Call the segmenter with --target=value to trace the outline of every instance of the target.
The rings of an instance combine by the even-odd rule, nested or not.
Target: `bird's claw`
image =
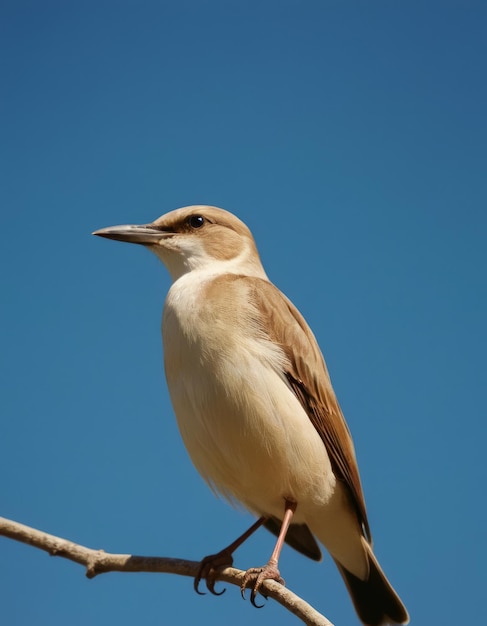
[[[252,605],[257,608],[261,608],[265,605],[258,605],[256,602],[256,598],[264,581],[270,579],[278,582],[283,585],[285,585],[285,580],[281,577],[277,566],[271,563],[269,563],[263,567],[247,569],[241,584],[241,595],[245,600],[245,591],[247,588],[251,588],[250,600]],[[260,592],[266,600],[267,599],[266,595]]]
[[[207,589],[214,595],[222,595],[226,589],[217,592],[214,587],[215,587],[218,571],[233,564],[233,557],[228,551],[224,550],[216,554],[207,556],[200,562],[198,572],[194,580],[194,590],[200,595],[205,595],[205,592],[199,591],[199,585],[202,579],[205,579]]]

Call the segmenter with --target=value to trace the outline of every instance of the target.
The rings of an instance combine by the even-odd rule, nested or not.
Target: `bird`
[[[181,436],[194,466],[212,490],[232,503],[238,503],[259,518],[246,532],[224,549],[203,559],[193,585],[198,593],[200,581],[205,578],[208,590],[214,593],[218,569],[233,564],[233,552],[262,525],[277,536],[275,547],[266,565],[247,570],[241,586],[242,596],[249,587],[253,605],[265,579],[272,579],[284,583],[277,565],[284,542],[311,559],[321,560],[320,542],[331,555],[347,587],[359,619],[367,626],[409,623],[409,613],[382,570],[374,554],[366,507],[352,438],[334,392],[325,361],[311,329],[297,308],[269,279],[262,265],[253,235],[245,223],[229,211],[212,206],[194,205],[170,211],[149,224],[113,226],[94,231],[96,236],[145,246],[159,257],[173,279],[162,310],[162,332],[165,373],[169,393]]]

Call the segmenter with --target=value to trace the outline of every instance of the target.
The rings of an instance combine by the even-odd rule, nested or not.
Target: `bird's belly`
[[[296,522],[304,521],[306,510],[327,504],[334,491],[335,479],[325,447],[314,427],[294,394],[277,372],[262,362],[260,358],[248,354],[239,356],[238,367],[233,359],[210,368],[197,359],[186,362],[180,372],[174,371],[167,373],[168,386],[182,437],[191,458],[198,471],[213,489],[232,501],[236,500],[255,513],[282,517],[284,500],[291,499],[298,503],[295,518]]]

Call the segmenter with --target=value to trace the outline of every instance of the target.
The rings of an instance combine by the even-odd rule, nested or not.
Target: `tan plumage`
[[[230,500],[235,500],[266,520],[267,527],[277,534],[289,503],[294,507],[288,514],[292,522],[285,538],[289,544],[314,559],[321,558],[315,535],[333,557],[347,585],[361,620],[370,626],[408,622],[408,613],[383,573],[373,553],[366,508],[351,436],[333,391],[324,360],[310,328],[294,305],[267,279],[250,230],[232,214],[214,207],[196,206],[176,210],[145,226],[112,227],[94,233],[105,237],[147,245],[165,264],[174,280],[165,303],[162,326],[166,377],[180,431],[193,463],[210,486]]]

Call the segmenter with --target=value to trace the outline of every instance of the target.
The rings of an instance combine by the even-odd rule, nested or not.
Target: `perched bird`
[[[220,553],[204,558],[194,585],[197,591],[201,578],[206,578],[207,587],[213,594],[217,569],[232,563],[232,552],[262,524],[279,537],[267,565],[247,571],[241,591],[250,586],[252,604],[263,581],[269,578],[282,582],[277,564],[284,541],[313,560],[322,558],[315,537],[324,545],[333,558],[347,586],[360,619],[365,625],[406,624],[409,619],[406,609],[388,581],[374,555],[366,508],[351,436],[333,390],[327,368],[314,335],[297,309],[267,278],[250,229],[234,215],[216,207],[192,206],[174,210],[149,224],[116,226],[94,231],[95,235],[120,241],[141,244],[153,251],[167,267],[173,282],[164,305],[162,328],[166,379],[181,435],[194,465],[211,488],[231,501],[238,501],[260,518],[250,529]]]

